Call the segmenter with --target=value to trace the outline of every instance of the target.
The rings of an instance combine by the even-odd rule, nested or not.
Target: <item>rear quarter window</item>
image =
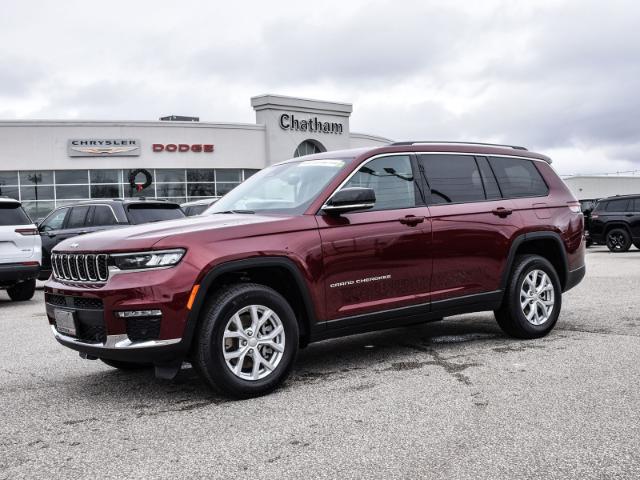
[[[606,203],[605,211],[610,212],[626,212],[628,208],[629,203],[629,199],[620,199],[616,200],[611,200]]]
[[[9,202],[0,203],[0,226],[25,225],[33,223],[26,212],[25,212],[20,204]]]
[[[489,161],[499,184],[504,198],[537,197],[548,195],[549,190],[539,171],[531,160],[505,157],[490,157]]]
[[[185,215],[178,205],[146,204],[134,204],[128,206],[127,213],[131,224],[140,224],[160,221],[177,219],[186,217]]]

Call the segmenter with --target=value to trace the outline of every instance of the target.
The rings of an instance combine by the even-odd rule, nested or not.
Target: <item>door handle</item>
[[[502,207],[498,207],[498,208],[492,210],[493,214],[502,218],[505,218],[513,213],[513,210],[511,209],[506,208]]]
[[[418,216],[408,215],[404,217],[400,219],[399,218],[400,223],[410,226],[415,226],[420,223],[424,221],[425,217],[421,216]]]

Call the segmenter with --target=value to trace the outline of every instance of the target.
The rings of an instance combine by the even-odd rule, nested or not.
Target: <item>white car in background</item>
[[[40,271],[41,261],[41,239],[37,228],[19,202],[13,199],[0,197],[0,289],[6,289],[9,296],[13,301],[25,301],[31,299],[35,293],[36,279]]]

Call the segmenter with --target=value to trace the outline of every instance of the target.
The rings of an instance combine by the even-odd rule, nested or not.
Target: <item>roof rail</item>
[[[453,141],[402,141],[400,142],[393,142],[389,144],[392,146],[406,146],[418,144],[450,144],[467,145],[490,146],[505,147],[520,150],[528,151],[527,147],[512,145],[500,144],[477,142]]]

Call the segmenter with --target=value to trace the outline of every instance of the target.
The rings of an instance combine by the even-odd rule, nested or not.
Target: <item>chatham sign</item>
[[[74,157],[103,156],[140,156],[140,141],[136,139],[69,139],[67,143],[67,151],[69,156]]]
[[[281,128],[285,130],[308,132],[339,134],[343,134],[343,124],[336,122],[323,122],[317,117],[305,119],[298,119],[292,114],[285,114],[280,115],[279,123]]]

